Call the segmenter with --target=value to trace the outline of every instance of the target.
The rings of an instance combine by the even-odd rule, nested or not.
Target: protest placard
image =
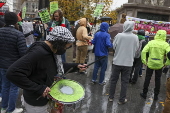
[[[54,11],[58,10],[58,1],[54,1],[50,2],[50,14],[53,14],[54,12]]]
[[[41,9],[43,10],[39,10],[39,15],[43,23],[47,23],[50,22],[50,15],[47,9]]]
[[[104,5],[104,3],[98,3],[95,10],[94,11],[93,17],[94,16],[95,17],[99,17],[103,9]]]
[[[26,18],[25,17],[26,11],[26,7],[25,5],[22,9],[22,19]]]

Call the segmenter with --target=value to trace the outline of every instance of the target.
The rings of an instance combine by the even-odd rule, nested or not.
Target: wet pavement
[[[77,109],[74,113],[161,113],[164,105],[164,102],[166,94],[165,84],[166,80],[166,75],[162,75],[161,82],[161,88],[159,96],[159,100],[155,101],[153,99],[154,94],[153,94],[155,82],[154,84],[154,75],[152,78],[150,83],[148,95],[146,100],[140,97],[140,92],[142,92],[144,80],[145,78],[145,70],[143,70],[143,76],[138,78],[138,79],[137,83],[133,85],[131,84],[128,85],[127,95],[127,99],[128,101],[126,104],[122,105],[117,104],[119,97],[121,87],[120,80],[118,81],[114,100],[113,102],[108,102],[109,84],[109,79],[111,74],[112,64],[112,60],[113,56],[111,52],[110,51],[109,58],[108,67],[106,73],[105,79],[106,83],[106,85],[102,86],[97,83],[98,84],[91,84],[92,73],[93,71],[94,65],[92,65],[88,68],[87,72],[88,72],[85,76],[85,74],[72,73],[67,75],[67,78],[70,79],[74,80],[80,83],[85,89],[85,96],[83,101],[81,107]],[[89,58],[88,63],[90,63],[94,61],[94,54],[90,52],[89,54]],[[74,112],[67,109],[65,113],[69,113]],[[67,53],[67,57],[68,56],[70,56],[71,53]],[[69,61],[69,57],[68,58],[68,62],[71,62],[72,62],[72,59]]]
[[[108,66],[105,77],[106,85],[103,86],[98,84],[91,84],[91,81],[93,69],[94,65],[91,65],[87,70],[87,74],[71,73],[67,74],[67,79],[69,79],[74,80],[78,82],[84,87],[85,91],[85,96],[83,100],[80,102],[82,102],[81,107],[75,110],[75,111],[67,107],[65,107],[65,112],[63,113],[161,113],[162,109],[163,109],[166,92],[165,93],[165,88],[166,76],[162,75],[161,86],[160,95],[159,93],[159,98],[157,101],[153,101],[154,80],[154,76],[152,77],[149,88],[148,96],[146,100],[140,97],[140,95],[139,95],[143,88],[143,85],[145,77],[145,70],[143,70],[143,76],[138,78],[138,82],[134,85],[129,84],[128,87],[127,94],[127,98],[128,102],[125,104],[121,105],[117,104],[119,98],[120,90],[120,78],[118,82],[116,90],[115,97],[113,102],[108,102],[109,81],[110,76],[111,74],[112,64],[112,60],[113,56],[111,52],[109,55],[109,59]],[[67,62],[72,62],[72,49],[69,49],[66,54],[67,58]],[[90,52],[89,53],[89,58],[88,63],[90,63],[94,61],[94,54]],[[17,107],[21,107],[21,101],[20,96],[19,96],[17,104]],[[20,91],[20,95],[21,95],[22,91],[21,89]],[[79,104],[80,103],[75,104],[78,106]]]

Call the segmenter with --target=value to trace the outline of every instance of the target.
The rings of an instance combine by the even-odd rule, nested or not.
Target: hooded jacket
[[[37,98],[41,96],[46,88],[51,86],[54,80],[54,76],[58,73],[57,70],[57,64],[56,66],[54,55],[49,46],[44,42],[35,42],[30,46],[28,52],[27,50],[27,54],[22,57],[10,66],[7,72],[7,73],[6,77],[13,83],[19,87],[23,89],[23,93],[24,99],[27,103],[33,106],[43,106],[47,104],[48,103],[48,99],[43,97],[37,100]],[[74,67],[74,69],[73,71],[77,69],[78,71],[77,65],[79,64],[73,63],[63,63],[63,67],[65,72],[67,72],[70,68]]]
[[[87,23],[86,18],[83,18],[79,20],[80,27],[77,29],[76,36],[77,40],[76,44],[77,46],[81,46],[88,45],[88,40],[91,40],[93,38],[90,36],[88,36],[87,28],[86,27]]]
[[[118,33],[115,37],[113,43],[113,48],[115,51],[113,59],[113,63],[114,65],[123,66],[129,66],[129,67],[133,66],[134,56],[135,58],[135,53],[137,50],[139,46],[139,40],[137,36],[138,35],[133,34],[132,31],[134,28],[134,24],[136,24],[132,21],[126,21],[123,26],[123,31],[122,33]]]
[[[147,45],[143,48],[141,56],[142,60],[142,62],[146,65],[151,69],[156,69],[154,70],[160,69],[165,65],[170,65],[169,62],[169,61],[168,59],[164,65],[164,58],[165,54],[169,52],[170,50],[169,44],[165,41],[166,39],[166,34],[167,34],[165,30],[159,30],[156,34],[154,38],[154,40],[149,41]],[[148,51],[149,55],[148,60],[147,62],[146,55]]]
[[[105,22],[102,22],[100,27],[100,31],[96,33],[93,40],[92,39],[92,44],[94,44],[95,48],[95,52],[94,50],[95,56],[108,56],[108,48],[109,48],[113,47],[111,42],[110,40],[110,36],[107,32],[109,28],[109,24]]]

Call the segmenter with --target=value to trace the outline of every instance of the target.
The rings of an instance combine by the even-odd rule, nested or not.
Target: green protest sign
[[[26,18],[25,17],[26,11],[26,7],[25,5],[22,9],[22,19]]]
[[[50,14],[53,14],[54,12],[54,11],[58,10],[58,1],[54,1],[50,2]]]
[[[94,16],[95,17],[99,17],[103,9],[104,5],[103,3],[98,3],[95,10],[94,11],[93,17]]]
[[[47,23],[50,22],[50,15],[47,9],[43,9],[39,11],[39,15],[43,23]]]

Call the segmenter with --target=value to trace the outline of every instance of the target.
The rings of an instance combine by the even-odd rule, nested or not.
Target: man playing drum
[[[7,72],[7,77],[11,82],[15,84],[19,87],[23,89],[23,96],[25,101],[24,105],[26,109],[26,113],[48,113],[47,109],[49,100],[45,97],[49,94],[50,90],[50,85],[51,87],[54,81],[54,76],[58,74],[62,74],[67,71],[71,68],[73,68],[72,72],[76,71],[78,69],[82,71],[86,70],[86,64],[81,65],[76,63],[62,63],[61,56],[72,44],[75,40],[71,33],[68,29],[65,28],[60,26],[55,26],[47,37],[46,41],[42,42],[36,42],[32,44],[25,55],[13,64],[10,67]]]

